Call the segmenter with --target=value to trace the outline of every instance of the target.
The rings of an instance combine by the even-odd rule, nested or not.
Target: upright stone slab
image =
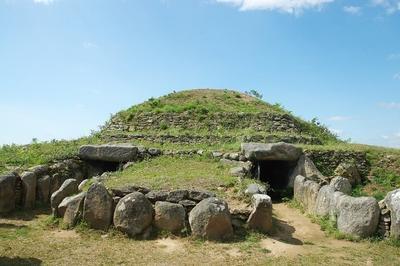
[[[318,193],[318,194],[315,207],[315,214],[319,216],[326,216],[330,215],[331,211],[334,206],[333,205],[333,197],[335,192],[335,188],[334,187],[329,185],[324,185],[326,186],[322,186]]]
[[[294,187],[294,183],[295,179],[298,175],[304,176],[306,178],[314,180],[324,180],[326,179],[322,174],[317,168],[310,158],[309,159],[306,155],[302,155],[299,159],[295,168],[289,178],[289,182],[288,186],[292,188]]]
[[[226,202],[220,199],[213,197],[202,200],[190,213],[189,216],[189,221],[193,236],[199,237],[211,240],[218,240],[227,239],[231,237],[233,233],[231,218],[229,211],[228,206]]]
[[[81,192],[79,194],[65,198],[60,204],[58,208],[60,214],[63,218],[63,222],[69,227],[73,227],[77,223],[79,219],[81,219],[83,211],[83,205],[86,194],[86,192]]]
[[[120,163],[123,162],[134,161],[137,157],[138,150],[137,146],[134,146],[130,144],[109,144],[105,145],[85,145],[80,148],[79,153],[79,157],[82,159],[87,160],[104,161]]]
[[[63,201],[63,199],[74,194],[78,192],[78,184],[76,180],[74,179],[67,179],[58,190],[51,195],[51,205],[52,211],[54,216],[59,216],[58,209],[59,204]]]
[[[295,146],[291,144],[281,142],[279,143],[271,143],[267,144],[263,143],[243,143],[241,146],[242,152],[248,160],[255,161],[273,160],[282,161],[297,161],[302,154],[302,149]]]
[[[307,213],[314,214],[317,201],[318,193],[320,189],[320,185],[317,183],[304,177],[300,175],[296,177],[294,184],[294,197],[298,202],[302,204]]]
[[[249,228],[257,230],[266,233],[270,232],[272,228],[272,203],[271,199],[268,195],[262,194],[254,194],[252,197],[252,201],[253,209],[247,221]]]
[[[398,189],[388,193],[384,200],[385,203],[387,207],[390,211],[391,220],[390,235],[392,237],[398,239],[400,239],[400,189]]]
[[[90,228],[102,230],[106,231],[112,223],[113,207],[113,198],[107,190],[103,185],[99,183],[95,183],[88,189],[86,197],[84,201],[83,216],[83,220],[87,223]]]
[[[337,210],[338,212],[337,223],[338,229],[340,232],[363,238],[371,236],[376,232],[379,220],[380,215],[380,211],[379,206],[377,202],[374,198],[370,197],[360,197],[342,196],[339,201]]]
[[[115,228],[127,234],[132,237],[140,234],[144,232],[144,230],[150,226],[153,220],[153,208],[151,203],[142,193],[138,192],[134,192],[122,198],[118,203],[115,209],[114,216],[114,224]]]
[[[24,208],[27,209],[33,209],[35,205],[36,195],[36,191],[37,179],[36,175],[32,172],[24,172],[21,176],[23,192],[22,197],[22,203]]]
[[[14,174],[6,174],[8,175],[4,175],[0,176],[0,213],[6,213],[11,211],[15,209],[16,195],[15,191],[16,177]]]
[[[47,175],[42,177],[37,180],[37,200],[42,203],[46,204],[49,202],[50,196],[50,176]]]

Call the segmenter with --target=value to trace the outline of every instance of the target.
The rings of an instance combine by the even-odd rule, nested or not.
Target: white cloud
[[[354,15],[360,15],[361,13],[361,7],[357,6],[344,6],[343,8],[344,12]]]
[[[331,116],[333,117],[329,117],[328,120],[333,121],[344,121],[349,120],[352,118],[348,116]]]
[[[392,14],[400,10],[400,0],[371,0],[372,5],[377,6],[384,8],[387,14]]]
[[[92,42],[86,41],[82,43],[82,46],[87,49],[96,48],[98,47],[97,44],[96,44]]]
[[[54,2],[56,1],[54,0],[33,0],[33,2],[37,4],[41,4],[48,5],[53,3]]]
[[[394,73],[393,79],[398,80],[400,80],[400,72],[395,74]]]
[[[331,128],[328,129],[333,133],[337,135],[342,135],[343,134],[343,130],[339,129]]]
[[[379,106],[382,108],[387,109],[400,109],[400,102],[382,102],[380,104],[379,102]]]
[[[333,2],[335,0],[214,0],[219,3],[230,4],[237,7],[242,11],[255,10],[277,10],[288,13],[293,14],[297,14],[301,13],[305,9],[312,9],[310,8],[319,9],[325,4]]]
[[[400,53],[391,53],[393,54],[389,54],[387,58],[389,60],[400,60]]]

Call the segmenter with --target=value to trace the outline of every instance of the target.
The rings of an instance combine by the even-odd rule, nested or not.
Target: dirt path
[[[276,232],[272,234],[269,238],[262,240],[261,246],[271,251],[271,255],[278,256],[292,256],[308,254],[323,251],[324,248],[336,249],[339,251],[344,248],[363,244],[342,240],[338,240],[327,237],[317,224],[312,223],[309,218],[308,218],[297,210],[289,207],[283,203],[273,204],[274,221]]]

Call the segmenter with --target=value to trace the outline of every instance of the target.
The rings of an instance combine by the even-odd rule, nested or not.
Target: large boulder
[[[338,177],[333,178],[330,183],[331,186],[334,187],[335,191],[339,191],[345,194],[350,195],[352,191],[352,187],[348,179],[343,177],[338,176]]]
[[[4,175],[0,176],[0,213],[6,213],[11,211],[15,209],[16,195],[15,186],[16,188],[16,176],[13,174],[6,174],[8,175]]]
[[[267,144],[263,143],[243,143],[241,146],[242,152],[246,158],[252,161],[274,160],[285,161],[297,161],[302,154],[302,149],[295,146],[291,144],[281,142],[279,143],[271,143]]]
[[[337,218],[337,227],[340,232],[363,238],[371,236],[376,232],[379,220],[380,215],[380,211],[379,206],[377,202],[374,198],[370,197],[357,197],[357,198],[345,195],[340,197],[337,208],[338,215]]]
[[[294,184],[294,197],[304,208],[307,213],[314,214],[316,204],[319,190],[320,190],[320,184],[314,181],[308,179],[300,175],[296,177]]]
[[[138,150],[137,146],[134,146],[130,144],[107,144],[105,145],[85,145],[80,147],[79,152],[79,158],[87,160],[103,161],[114,162],[123,162],[134,161],[137,157]]]
[[[175,233],[180,233],[185,227],[185,222],[186,212],[184,207],[180,204],[165,202],[161,201],[157,201],[155,205],[155,212],[154,223],[157,228],[161,230],[166,230]]]
[[[62,201],[58,207],[58,211],[61,217],[62,215],[63,217],[63,223],[69,227],[73,227],[79,220],[82,216],[83,210],[83,205],[86,194],[86,192],[82,192],[78,194],[73,196],[67,197]]]
[[[294,181],[297,176],[300,175],[312,180],[324,180],[326,179],[323,175],[317,168],[310,158],[309,159],[306,155],[302,155],[299,159],[296,166],[293,171],[289,177],[289,182],[288,186],[292,188],[294,187]]]
[[[123,232],[132,237],[140,234],[144,232],[144,230],[150,226],[153,220],[153,208],[151,203],[142,193],[138,192],[133,192],[120,200],[117,205],[115,209],[114,216],[114,226],[119,230]]]
[[[24,208],[27,209],[33,209],[35,205],[36,197],[36,191],[37,179],[36,175],[32,172],[23,172],[21,176],[23,192],[22,195],[22,203]]]
[[[256,194],[252,196],[252,201],[253,209],[247,221],[249,228],[257,230],[266,233],[271,231],[272,227],[272,203],[271,199],[268,195],[262,194]]]
[[[244,192],[246,195],[251,197],[252,196],[256,194],[266,194],[267,192],[267,187],[266,189],[265,185],[261,185],[256,183],[251,183],[253,184],[249,184]]]
[[[67,179],[61,186],[58,190],[51,195],[51,204],[52,212],[54,216],[59,216],[58,209],[58,207],[63,200],[65,198],[72,195],[77,193],[78,191],[78,182],[74,179]]]
[[[384,200],[385,203],[388,209],[390,210],[391,220],[390,235],[396,239],[400,239],[400,189],[398,189],[388,193]]]
[[[95,183],[89,187],[84,201],[83,214],[83,220],[87,223],[90,228],[102,230],[107,230],[112,223],[113,207],[113,198],[107,190],[103,185],[99,183]]]
[[[330,215],[333,207],[334,209],[333,201],[333,197],[335,192],[335,188],[329,185],[325,185],[320,188],[316,201],[315,207],[314,214],[320,216],[326,216]]]
[[[347,178],[350,182],[352,186],[354,186],[361,183],[361,177],[357,167],[354,163],[349,163],[345,162],[338,165],[334,172],[336,176],[341,176]]]
[[[218,240],[230,238],[232,236],[233,232],[230,213],[226,202],[220,199],[213,197],[202,200],[190,213],[189,216],[189,221],[192,232],[194,236],[203,238],[211,240]]]
[[[36,195],[37,199],[39,202],[47,204],[49,202],[50,196],[50,176],[46,175],[38,179],[37,180],[37,188]]]

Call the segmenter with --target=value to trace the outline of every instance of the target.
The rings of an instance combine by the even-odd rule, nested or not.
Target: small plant
[[[257,98],[261,100],[263,97],[263,95],[259,92],[256,90],[253,89],[249,91],[245,91],[246,94],[253,97]]]
[[[169,126],[168,125],[165,121],[162,121],[160,124],[160,129],[163,130],[169,129],[168,128]]]

